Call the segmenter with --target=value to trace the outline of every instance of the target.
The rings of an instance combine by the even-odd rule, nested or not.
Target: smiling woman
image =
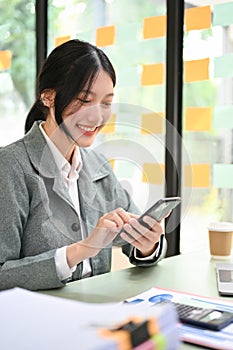
[[[111,106],[116,78],[114,68],[105,53],[95,46],[81,40],[71,40],[55,48],[45,61],[38,79],[37,99],[28,115],[25,127],[26,135],[18,141],[0,150],[0,289],[12,288],[16,286],[34,290],[63,287],[66,282],[110,271],[111,265],[112,245],[120,245],[132,264],[142,266],[152,266],[165,256],[166,244],[161,224],[150,217],[150,228],[146,228],[136,220],[139,212],[129,195],[118,182],[106,158],[94,151],[85,149],[93,144],[97,134],[107,122],[111,115]],[[120,233],[122,226],[125,230],[125,234]]]

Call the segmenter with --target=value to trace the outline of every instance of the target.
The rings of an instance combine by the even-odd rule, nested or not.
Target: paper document
[[[169,306],[169,308],[152,308],[139,305],[133,305],[117,303],[105,304],[93,304],[80,302],[46,295],[17,288],[11,290],[0,292],[0,349],[5,350],[62,350],[66,349],[93,350],[118,350],[119,348],[117,341],[111,338],[107,338],[100,335],[100,330],[110,329],[118,324],[123,324],[130,319],[135,317],[143,320],[151,319],[156,321],[158,331],[165,347],[158,346],[157,349],[172,350],[178,349],[179,345],[177,326],[177,319],[175,310]]]

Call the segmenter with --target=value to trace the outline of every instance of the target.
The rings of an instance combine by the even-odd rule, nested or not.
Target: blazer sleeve
[[[34,290],[55,288],[64,286],[57,276],[54,258],[55,253],[55,249],[35,256],[21,257],[21,243],[23,240],[24,224],[25,226],[29,214],[30,196],[28,190],[24,172],[18,161],[11,152],[7,152],[7,150],[1,149],[0,154],[0,290],[12,288],[17,286],[27,289]]]

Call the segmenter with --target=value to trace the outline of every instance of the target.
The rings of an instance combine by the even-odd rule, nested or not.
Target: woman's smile
[[[76,125],[80,131],[81,131],[82,135],[88,136],[92,136],[98,133],[98,132],[101,127],[102,126],[95,126],[91,127],[89,126],[78,124],[76,124]]]

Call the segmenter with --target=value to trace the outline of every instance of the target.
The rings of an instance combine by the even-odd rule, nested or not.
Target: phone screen
[[[181,198],[179,197],[172,197],[168,198],[165,198],[161,199],[157,202],[151,207],[143,214],[139,217],[140,220],[146,215],[153,217],[154,219],[158,221],[162,220],[165,216],[179,204],[181,203]]]
[[[228,295],[232,296],[233,294],[233,264],[231,263],[217,263],[216,265],[217,281],[218,291],[220,295]]]

